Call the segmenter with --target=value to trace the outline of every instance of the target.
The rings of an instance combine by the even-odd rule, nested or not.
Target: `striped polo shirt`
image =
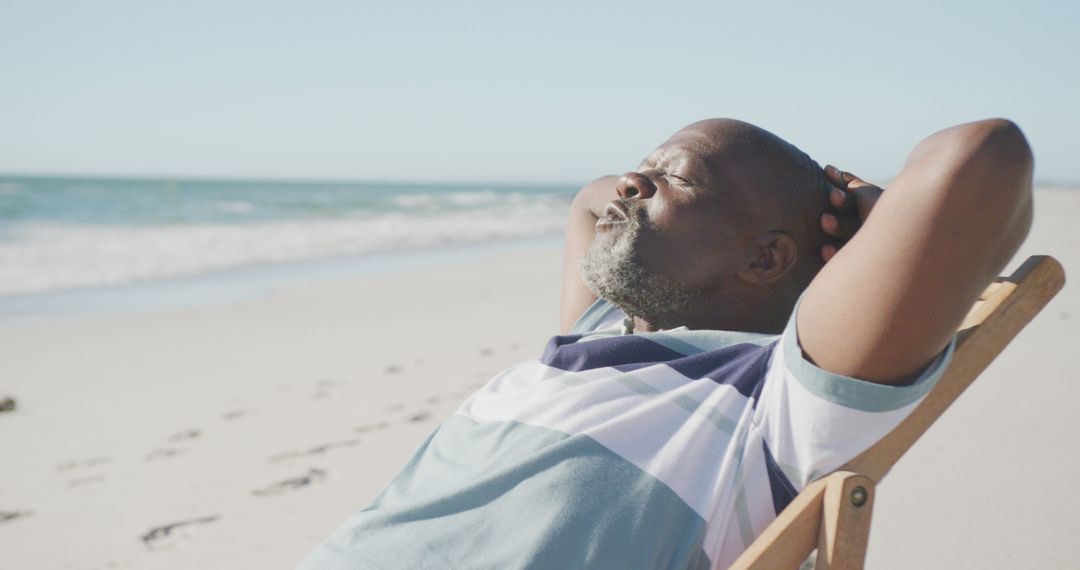
[[[552,337],[539,360],[518,364],[494,377],[428,437],[404,468],[369,506],[357,512],[299,565],[303,568],[727,568],[807,483],[839,467],[887,434],[918,404],[948,365],[953,343],[911,384],[897,387],[875,384],[823,371],[804,358],[797,339],[794,315],[781,335],[684,329],[621,335],[621,312],[601,299],[584,314],[569,335]]]

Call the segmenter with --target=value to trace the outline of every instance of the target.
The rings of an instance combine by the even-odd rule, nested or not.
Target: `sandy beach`
[[[547,338],[557,332],[561,250],[555,245],[490,253],[433,268],[409,268],[358,277],[316,279],[275,289],[271,294],[237,302],[26,323],[0,323],[0,394],[16,397],[18,409],[0,414],[0,569],[193,568],[290,568],[350,514],[373,498],[419,444],[467,395],[507,365],[538,356]],[[1080,347],[1080,224],[1080,190],[1047,189],[1036,192],[1036,220],[1030,237],[1007,271],[1031,254],[1054,254],[1074,279],[898,465],[878,490],[867,568],[1075,568],[1080,557],[1080,498],[1067,490],[1080,474],[1074,439],[1080,431],[1080,385],[1074,357]]]

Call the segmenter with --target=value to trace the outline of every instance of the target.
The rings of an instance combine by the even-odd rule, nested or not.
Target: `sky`
[[[1018,122],[1035,149],[1037,180],[1062,184],[1080,183],[1080,144],[1080,1],[872,1],[544,2],[479,1],[427,2],[188,0],[184,2],[0,0],[0,173],[222,178],[580,183],[604,174],[627,172],[674,131],[699,118],[726,116],[754,122],[797,145],[823,164],[831,162],[874,181],[894,177],[914,144],[937,129],[980,118],[1003,116]]]

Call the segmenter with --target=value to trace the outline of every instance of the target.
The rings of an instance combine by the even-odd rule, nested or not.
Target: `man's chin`
[[[618,241],[620,237],[626,235],[627,224],[601,224],[596,226],[596,230],[594,234],[593,242],[610,243],[614,243]]]
[[[610,249],[595,248],[590,250],[582,264],[582,276],[586,284],[596,295],[609,301],[630,315],[642,318],[650,322],[658,322],[658,318],[665,315],[672,316],[684,313],[701,293],[681,284],[650,273],[639,265],[628,260],[609,257],[611,253]],[[603,246],[594,242],[594,246]]]

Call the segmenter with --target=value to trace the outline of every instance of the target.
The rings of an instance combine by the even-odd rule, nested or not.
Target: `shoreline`
[[[239,266],[192,274],[110,284],[40,291],[0,296],[0,327],[44,323],[96,316],[134,314],[245,302],[268,296],[280,289],[319,282],[354,278],[427,268],[437,268],[474,261],[493,254],[540,249],[562,248],[562,236],[552,236],[463,244],[454,244],[439,247],[327,256],[300,260]]]

